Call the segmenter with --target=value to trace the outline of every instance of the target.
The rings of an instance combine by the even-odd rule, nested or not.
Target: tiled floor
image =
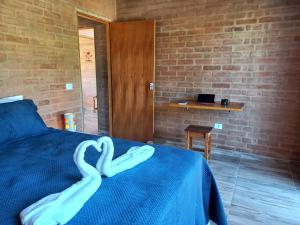
[[[300,162],[296,162],[280,160],[249,154],[225,150],[214,149],[212,157],[209,164],[214,174],[223,198],[223,202],[228,215],[228,220],[230,225],[300,225]]]

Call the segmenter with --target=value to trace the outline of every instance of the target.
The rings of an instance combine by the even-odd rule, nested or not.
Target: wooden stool
[[[205,149],[204,148],[205,157],[207,160],[210,159],[211,145],[211,132],[213,128],[211,127],[201,126],[189,125],[185,130],[185,141],[186,149],[192,149],[192,139],[195,138],[203,138],[205,141],[205,145],[204,143]]]

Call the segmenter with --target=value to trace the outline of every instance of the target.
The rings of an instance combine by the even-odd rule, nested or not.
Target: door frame
[[[79,17],[105,25],[106,34],[106,38],[107,58],[107,63],[108,83],[108,89],[109,113],[109,134],[111,137],[112,133],[112,109],[111,90],[111,72],[110,53],[110,23],[112,22],[110,19],[99,16],[97,16],[94,14],[83,11],[79,9],[77,9],[77,27],[78,25],[78,19]],[[81,71],[80,69],[80,73],[82,77]],[[82,85],[81,87],[81,93],[82,91]]]

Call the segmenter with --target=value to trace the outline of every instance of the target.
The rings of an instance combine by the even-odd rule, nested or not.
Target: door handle
[[[97,96],[94,96],[93,99],[93,111],[96,112],[98,110],[97,105]]]
[[[150,91],[154,91],[155,89],[155,84],[152,82],[150,82],[149,85],[149,89]]]

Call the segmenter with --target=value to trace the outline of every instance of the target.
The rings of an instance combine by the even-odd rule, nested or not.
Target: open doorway
[[[80,57],[81,71],[82,95],[83,99],[83,128],[85,133],[96,134],[100,133],[105,134],[109,133],[109,105],[108,74],[107,45],[106,24],[87,19],[79,16],[78,20]]]

